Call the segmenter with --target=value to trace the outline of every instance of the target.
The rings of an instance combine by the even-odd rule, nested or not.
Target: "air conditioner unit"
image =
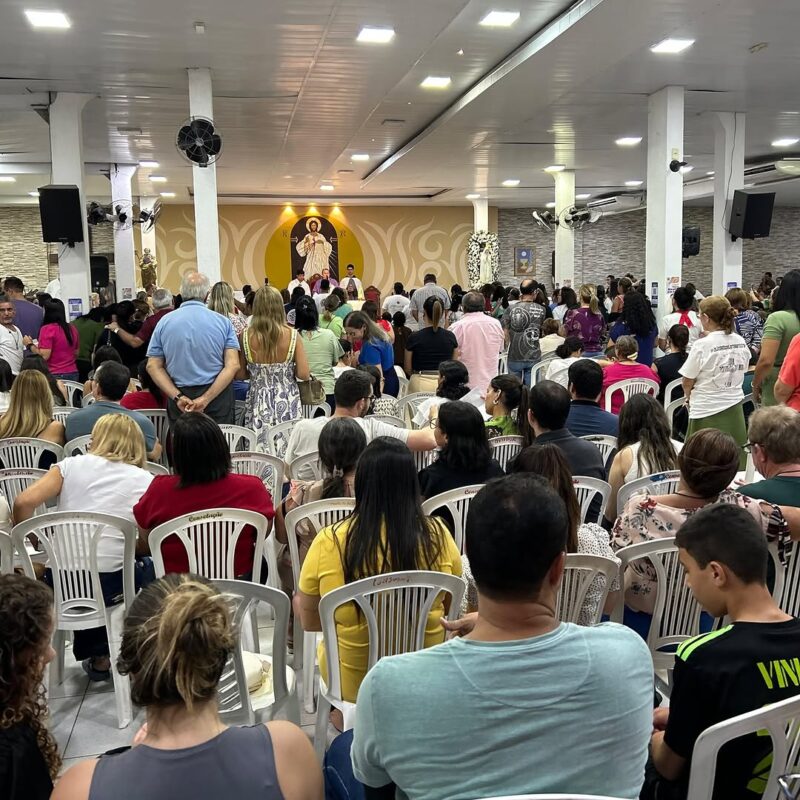
[[[623,194],[600,198],[590,201],[585,205],[589,209],[593,209],[600,210],[605,215],[630,212],[644,207],[644,192],[637,193]]]

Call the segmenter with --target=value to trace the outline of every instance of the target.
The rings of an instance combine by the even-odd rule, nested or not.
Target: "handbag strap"
[[[293,361],[295,352],[297,335],[297,331],[293,328],[291,331],[290,343],[286,359],[286,363]]]

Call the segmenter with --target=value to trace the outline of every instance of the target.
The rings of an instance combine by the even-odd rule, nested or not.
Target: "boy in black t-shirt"
[[[732,622],[718,630],[684,641],[677,650],[669,708],[656,708],[651,746],[652,771],[650,768],[642,796],[676,797],[685,792],[693,748],[700,734],[714,724],[785,699],[800,693],[800,621],[782,612],[773,599],[766,585],[768,551],[763,532],[750,514],[739,506],[715,504],[697,512],[682,525],[676,536],[680,559],[686,570],[687,584],[703,607],[715,617],[729,616]],[[722,748],[717,761],[714,800],[757,799],[764,791],[771,764],[771,738],[752,735],[737,739]]]

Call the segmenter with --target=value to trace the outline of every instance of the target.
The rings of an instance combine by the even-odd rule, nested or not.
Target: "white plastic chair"
[[[261,513],[231,508],[214,508],[180,516],[156,527],[150,533],[148,538],[156,576],[161,578],[165,573],[162,546],[165,540],[175,535],[183,546],[188,560],[188,571],[210,579],[238,579],[234,567],[234,558],[237,542],[248,525],[256,530],[252,578],[253,583],[260,583],[262,557],[267,553],[270,581],[273,585],[277,583],[277,563],[271,542],[265,542],[270,528],[270,522]]]
[[[405,421],[401,418],[389,415],[370,415],[371,419],[391,425],[395,427],[404,429],[407,427]]]
[[[350,712],[353,705],[342,700],[338,644],[335,615],[340,607],[352,602],[356,604],[367,626],[369,643],[368,670],[383,657],[423,649],[430,610],[441,591],[450,594],[450,608],[459,609],[465,589],[464,581],[459,577],[438,572],[420,571],[389,573],[356,581],[328,593],[320,599],[319,610],[328,670],[327,684],[321,680],[316,722],[315,746],[320,762],[324,754],[329,713],[332,706]],[[345,729],[350,728],[350,714],[345,712]]]
[[[144,469],[152,475],[156,476],[171,475],[170,471],[168,467],[159,463],[147,461],[145,464]]]
[[[656,673],[660,670],[666,670],[670,676],[675,661],[675,650],[680,643],[700,633],[699,629],[701,606],[685,583],[685,571],[679,559],[674,536],[630,545],[617,551],[616,555],[621,561],[620,574],[624,580],[626,571],[634,562],[647,560],[655,573],[656,585],[653,614],[647,640]],[[624,594],[611,615],[614,621],[622,622],[624,613]]]
[[[154,426],[156,432],[156,436],[162,447],[162,452],[158,463],[168,466],[168,460],[167,455],[168,447],[169,429],[170,425],[167,411],[163,409],[142,409],[138,411],[148,418]]]
[[[666,385],[664,392],[663,404],[665,408],[676,399],[684,399],[683,397],[682,378],[677,378]],[[681,394],[677,395],[679,391]]]
[[[52,453],[57,461],[63,460],[64,454],[63,447],[43,439],[18,437],[0,440],[0,466],[5,469],[38,469],[41,457],[46,453]]]
[[[593,618],[585,624],[591,625],[599,623],[613,580],[618,576],[619,566],[615,561],[602,556],[574,553],[569,553],[566,557],[565,570],[557,598],[556,615],[560,621],[580,624],[580,618],[587,595],[595,580],[602,579],[604,587]]]
[[[83,397],[80,405],[84,408],[96,402],[95,397],[91,394]]]
[[[291,479],[309,479],[307,472],[313,473],[313,480],[321,480],[323,477],[323,470],[318,451],[314,451],[296,458],[288,465],[288,474]]]
[[[668,419],[670,426],[670,431],[672,438],[675,438],[675,413],[681,408],[685,406],[686,402],[684,397],[680,397],[673,400],[665,406],[665,413]]]
[[[663,495],[672,493],[677,489],[680,478],[680,470],[672,470],[643,476],[624,485],[619,489],[617,497],[617,517],[621,514],[630,498],[637,494]]]
[[[267,433],[267,443],[269,451],[272,455],[282,459],[286,452],[291,434],[295,426],[299,420],[290,420],[271,427]]]
[[[787,565],[783,566],[779,558],[777,543],[769,542],[769,550],[775,569],[775,581],[772,592],[773,597],[783,612],[795,617],[800,616],[800,548],[797,544],[793,545],[786,555]]]
[[[772,751],[770,761],[764,764],[764,773],[769,769],[765,788],[761,797],[773,800],[786,796],[779,788],[778,779],[783,774],[797,772],[798,756],[800,752],[800,696],[794,696],[724,721],[710,727],[701,733],[695,743],[691,758],[691,766],[687,796],[688,800],[705,800],[712,797],[719,751],[726,743],[747,735],[770,736]],[[797,797],[797,784],[796,779],[789,784],[793,795]]]
[[[465,527],[470,503],[477,493],[483,488],[483,484],[477,484],[458,488],[441,493],[428,499],[422,503],[422,510],[425,515],[430,516],[439,509],[446,508],[451,514],[454,525],[453,534],[456,545],[462,554],[464,553],[465,539]]]
[[[608,470],[611,460],[617,449],[617,437],[606,435],[593,434],[579,437],[580,438],[593,443],[600,450],[603,461]]]
[[[11,534],[4,531],[0,531],[0,575],[5,574],[11,574],[14,569],[14,549]]]
[[[217,690],[220,716],[228,724],[253,724],[275,718],[276,713],[285,708],[287,719],[300,725],[299,703],[294,688],[296,679],[294,670],[286,665],[286,641],[290,607],[290,602],[285,593],[277,589],[239,580],[214,580],[214,584],[230,603],[233,625],[238,641],[223,671]],[[256,655],[271,666],[272,691],[249,693],[242,651],[254,645]],[[274,617],[274,623],[270,653],[262,653],[258,639],[251,645],[243,634],[257,614],[260,604],[268,606]]]
[[[64,453],[65,457],[69,457],[86,454],[92,439],[91,434],[86,434],[75,438],[67,442],[64,446]]]
[[[404,420],[408,419],[409,421],[413,419],[422,403],[426,400],[435,397],[435,393],[431,392],[416,392],[405,395],[397,404],[399,417]],[[407,427],[416,427],[410,421]]]
[[[540,361],[535,364],[531,370],[531,386],[532,386],[544,379],[544,375],[551,362],[555,357],[555,354],[550,354],[543,357]]]
[[[606,411],[611,412],[612,406],[612,398],[617,391],[621,391],[623,395],[623,404],[633,395],[639,393],[648,393],[654,396],[658,395],[659,387],[659,383],[654,380],[646,378],[636,378],[618,381],[609,385],[605,391],[604,400],[604,407]]]
[[[500,465],[505,472],[510,462],[519,455],[524,446],[524,440],[523,436],[510,435],[491,438],[489,442],[492,452],[492,456]]]
[[[397,398],[399,400],[403,399],[408,393],[409,380],[401,366],[395,364],[394,369],[398,377],[399,387]]]
[[[231,453],[249,451],[255,451],[257,443],[257,436],[254,431],[241,426],[224,424],[219,426],[223,433],[228,444]]]
[[[42,477],[46,475],[48,471],[41,469],[4,469],[0,471],[0,493],[6,500],[12,509],[17,496],[27,489]],[[34,512],[35,515],[46,513],[46,506],[42,503]]]
[[[303,418],[308,419],[314,418],[319,410],[323,410],[323,416],[330,417],[332,413],[330,405],[326,402],[312,405],[302,405],[302,410]]]
[[[71,406],[59,407],[54,406],[53,411],[53,420],[66,424],[68,416],[79,409]]]
[[[583,476],[574,476],[573,484],[581,509],[581,522],[595,522],[600,524],[606,510],[612,487],[605,481],[599,479]],[[598,516],[590,515],[590,508],[598,494],[600,498],[600,507]]]
[[[311,502],[291,510],[285,517],[285,521],[295,592],[298,588],[301,567],[296,528],[303,520],[316,533],[329,526],[342,520],[351,514],[355,506],[355,500],[351,498],[331,498]],[[311,632],[303,632],[298,616],[294,616],[294,666],[303,665],[303,701],[305,710],[311,714],[314,710],[313,682],[315,665],[317,634]]]
[[[127,676],[118,675],[116,663],[121,641],[123,620],[135,594],[134,576],[133,572],[137,531],[133,522],[105,513],[79,512],[52,512],[20,523],[12,530],[12,539],[26,575],[35,579],[33,564],[26,548],[26,539],[34,535],[45,554],[53,576],[55,623],[53,644],[56,654],[50,673],[51,686],[63,681],[64,668],[65,632],[106,626],[119,728],[127,727],[132,717],[130,686]],[[122,575],[123,602],[109,607],[105,606],[98,568],[98,547],[102,537],[121,536],[124,542]]]
[[[425,451],[411,451],[415,462],[415,466],[418,472],[430,465],[438,458],[440,452],[438,448]]]
[[[70,406],[76,408],[82,407],[84,389],[84,385],[79,382],[67,380],[62,381],[62,382],[67,390],[67,398]]]
[[[231,455],[233,472],[242,475],[250,475],[258,477],[269,491],[274,503],[278,503],[282,496],[284,462],[279,458],[259,452],[238,452]]]

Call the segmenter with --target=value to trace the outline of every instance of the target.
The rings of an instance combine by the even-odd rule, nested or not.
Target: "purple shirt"
[[[38,337],[42,322],[43,316],[43,309],[39,306],[24,299],[20,300],[12,299],[16,312],[14,323],[20,330],[24,336],[29,336],[34,339]]]
[[[584,351],[588,353],[600,352],[603,333],[605,328],[605,323],[601,314],[594,314],[587,308],[578,308],[567,311],[563,321],[567,336],[578,337],[583,343]]]

